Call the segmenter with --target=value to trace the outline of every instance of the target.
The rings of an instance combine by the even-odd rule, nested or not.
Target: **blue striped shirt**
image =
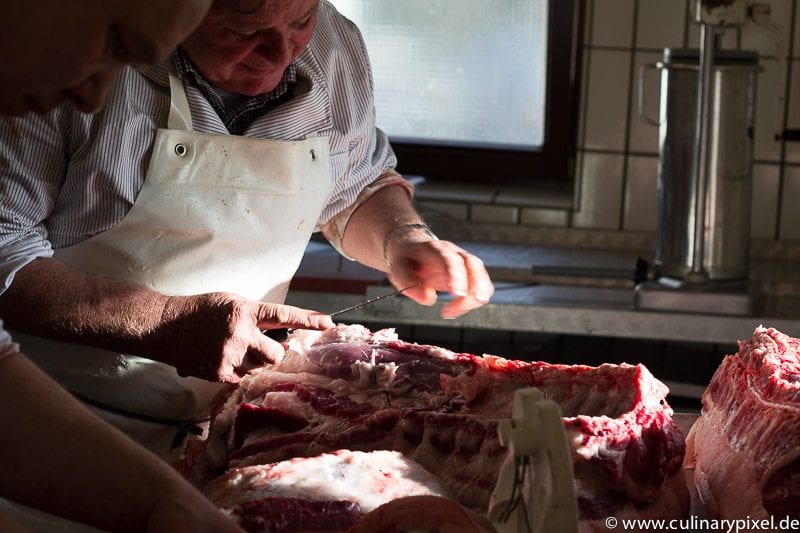
[[[155,66],[123,69],[111,89],[106,106],[96,114],[80,113],[67,103],[44,115],[0,119],[0,293],[8,288],[15,272],[37,257],[51,257],[53,249],[74,245],[117,224],[131,208],[144,181],[157,128],[166,128],[170,98],[167,73],[167,62]],[[294,140],[317,134],[329,137],[333,191],[317,225],[318,229],[339,213],[351,207],[361,191],[397,163],[386,136],[375,125],[372,78],[365,45],[358,29],[324,0],[320,4],[315,32],[307,48],[293,62],[298,78],[291,98],[254,120],[243,133],[246,137]],[[195,132],[229,134],[225,124],[197,87],[185,84]]]
[[[296,68],[292,63],[288,66],[276,88],[267,93],[255,96],[238,95],[235,101],[226,103],[221,95],[222,91],[214,87],[204,79],[197,68],[185,52],[180,47],[174,54],[176,70],[179,77],[197,87],[223,121],[228,131],[234,135],[242,135],[250,124],[257,118],[290,98],[296,81]]]

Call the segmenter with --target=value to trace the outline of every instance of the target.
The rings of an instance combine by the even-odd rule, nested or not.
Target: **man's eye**
[[[244,40],[253,38],[258,34],[258,30],[235,30],[231,28],[229,31],[232,35],[238,39]]]
[[[299,21],[297,21],[291,24],[291,26],[295,29],[302,29],[306,27],[310,22],[313,16],[314,15],[310,15]]]

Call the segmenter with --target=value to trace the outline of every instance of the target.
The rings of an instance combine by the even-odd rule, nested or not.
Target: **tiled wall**
[[[583,57],[584,69],[580,128],[578,134],[578,178],[580,187],[577,208],[571,218],[575,227],[655,231],[656,179],[658,168],[658,128],[639,119],[638,79],[640,66],[660,60],[664,47],[681,48],[698,46],[699,29],[692,19],[689,0],[588,0]],[[722,48],[758,51],[763,70],[758,77],[753,180],[754,194],[751,233],[756,238],[800,240],[800,212],[793,207],[800,191],[800,143],[775,141],[774,135],[785,127],[800,128],[800,41],[795,34],[800,24],[800,10],[794,0],[769,0],[769,4],[781,44],[775,34],[752,23],[726,31],[721,40]],[[643,101],[649,115],[658,116],[658,76],[645,76]],[[778,45],[783,50],[779,58]]]
[[[666,48],[698,47],[699,29],[690,16],[690,0],[587,0],[582,63],[582,87],[576,163],[576,193],[573,205],[549,205],[546,199],[516,201],[495,196],[487,203],[475,192],[475,200],[448,201],[447,197],[426,192],[421,199],[426,206],[461,220],[484,222],[650,232],[656,229],[658,153],[658,128],[639,119],[638,74],[641,65],[658,61]],[[727,30],[721,40],[723,49],[757,50],[763,70],[758,76],[753,181],[753,207],[751,233],[754,238],[776,240],[800,240],[800,211],[793,206],[800,197],[800,142],[775,141],[774,134],[786,128],[800,129],[800,7],[795,0],[767,0],[780,40],[780,44],[774,33],[750,23],[738,29]],[[658,116],[658,77],[652,73],[645,77],[644,104],[649,115]]]

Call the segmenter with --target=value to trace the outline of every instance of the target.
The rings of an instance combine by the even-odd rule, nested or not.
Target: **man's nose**
[[[85,112],[94,112],[100,109],[104,103],[109,89],[120,67],[110,67],[96,72],[88,78],[76,85],[65,90],[64,94],[73,104],[79,110]]]
[[[281,31],[271,30],[264,33],[262,40],[257,49],[260,55],[269,61],[272,65],[283,67],[287,66],[291,61],[292,46],[288,34]]]

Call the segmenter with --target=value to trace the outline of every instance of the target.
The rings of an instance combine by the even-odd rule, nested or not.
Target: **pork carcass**
[[[770,517],[800,519],[800,341],[772,328],[757,327],[749,340],[739,342],[738,353],[725,357],[702,397],[703,406],[701,416],[693,426],[687,439],[686,466],[693,476],[704,509],[709,518],[724,519],[766,519]]]
[[[497,433],[498,421],[511,417],[512,396],[518,388],[534,386],[560,406],[571,452],[580,519],[588,524],[612,516],[684,517],[688,510],[688,496],[681,470],[685,437],[671,418],[672,411],[665,399],[669,390],[642,365],[573,366],[509,360],[491,355],[477,356],[399,340],[393,330],[370,331],[362,326],[350,325],[323,331],[298,331],[288,340],[286,356],[281,363],[243,381],[215,415],[199,461],[194,467],[194,481],[200,484],[223,471],[267,464],[345,449],[362,451],[395,450],[433,474],[456,501],[477,514],[485,513],[507,450],[500,444]]]

